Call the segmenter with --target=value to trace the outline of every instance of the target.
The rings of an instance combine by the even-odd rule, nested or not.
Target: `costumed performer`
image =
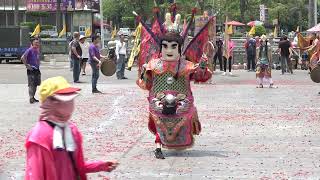
[[[271,74],[272,61],[271,52],[272,54],[272,49],[270,44],[267,39],[266,35],[262,35],[261,38],[260,47],[256,48],[258,49],[257,56],[257,60],[256,65],[257,63],[256,76],[258,84],[257,88],[263,88],[263,82],[264,78],[269,84],[270,89],[271,88],[275,87],[274,86]]]
[[[193,135],[199,135],[201,129],[201,125],[197,113],[190,85],[190,81],[204,82],[210,79],[212,75],[211,71],[207,67],[208,62],[205,54],[197,64],[186,60],[182,53],[183,39],[178,32],[167,32],[160,40],[160,57],[149,61],[148,63],[143,65],[144,69],[139,80],[136,82],[140,87],[149,91],[149,95],[148,99],[149,103],[149,121],[148,126],[150,131],[156,136],[155,143],[156,144],[155,155],[156,159],[165,159],[161,149],[163,147],[170,149],[185,149],[191,147],[194,143],[194,139]]]
[[[67,81],[62,77],[54,77],[46,80],[41,83],[40,88],[41,114],[37,123],[27,136],[25,145],[27,152],[25,180],[87,180],[86,174],[89,173],[102,171],[106,171],[110,172],[116,168],[118,164],[116,161],[109,162],[105,161],[85,161],[84,159],[82,145],[82,136],[75,124],[69,122],[74,109],[74,99],[78,94],[79,88],[70,87]]]

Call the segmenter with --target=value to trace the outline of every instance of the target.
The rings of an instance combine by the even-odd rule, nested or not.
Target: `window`
[[[79,26],[79,30],[80,34],[81,32],[85,32],[86,28],[85,26]]]

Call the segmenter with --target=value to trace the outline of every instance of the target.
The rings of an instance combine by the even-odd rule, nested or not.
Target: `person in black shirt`
[[[213,62],[214,70],[216,69],[216,61],[218,57],[220,67],[220,71],[223,71],[222,57],[223,53],[223,42],[221,38],[219,38],[216,42],[216,48],[217,50],[214,56]]]
[[[287,65],[289,70],[292,75],[293,73],[291,61],[289,57],[291,56],[291,43],[287,38],[287,36],[283,36],[283,40],[279,42],[279,46],[278,46],[280,50],[281,64],[282,73],[283,75],[286,70],[286,65]]]
[[[80,64],[82,57],[82,52],[81,47],[79,43],[80,34],[78,32],[74,32],[74,39],[71,44],[71,57],[73,64],[73,79],[75,83],[79,83],[80,70],[81,70]]]
[[[246,41],[245,46],[246,53],[247,57],[247,67],[248,71],[255,71],[256,67],[255,61],[256,55],[256,44],[257,44],[255,39],[250,35],[248,40]]]

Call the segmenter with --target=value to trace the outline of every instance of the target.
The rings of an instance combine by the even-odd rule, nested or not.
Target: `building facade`
[[[60,6],[60,11],[57,10],[57,0],[0,0],[0,27],[19,26],[23,22],[32,22],[39,23],[42,25],[53,25],[58,32],[62,29],[64,23],[66,24],[68,32],[72,32],[77,31],[84,33],[86,28],[92,28],[94,14],[98,13],[99,5],[97,0],[58,0],[62,2]],[[35,16],[35,12],[42,12],[46,12],[46,16]]]

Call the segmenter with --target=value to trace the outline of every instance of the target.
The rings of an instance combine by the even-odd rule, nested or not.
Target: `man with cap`
[[[34,97],[37,89],[37,86],[39,86],[41,82],[40,62],[40,54],[39,50],[40,44],[38,39],[35,38],[31,40],[31,47],[25,51],[21,58],[22,61],[26,67],[27,71],[28,81],[29,101],[31,105],[32,104],[39,101]]]
[[[127,45],[125,41],[124,40],[124,35],[121,31],[119,34],[120,36],[120,40],[116,42],[116,53],[115,51],[117,58],[117,62],[116,73],[117,79],[127,79],[124,75],[126,59],[127,58],[126,47]]]
[[[114,161],[113,162],[101,161],[85,161],[84,159],[82,145],[82,138],[81,134],[75,125],[69,121],[72,115],[74,108],[74,98],[78,96],[79,88],[70,87],[67,81],[62,77],[54,77],[46,80],[41,83],[39,92],[41,104],[41,114],[37,123],[27,135],[25,146],[27,151],[26,164],[26,169],[25,180],[87,180],[86,174],[94,172],[105,171],[109,172],[113,170],[117,167],[118,163]]]
[[[82,70],[82,75],[86,75],[86,64],[88,60],[89,56],[89,46],[90,46],[89,42],[86,41],[86,36],[82,35],[80,35],[79,41],[81,42],[79,43],[82,51],[82,57],[81,61],[80,66]]]

